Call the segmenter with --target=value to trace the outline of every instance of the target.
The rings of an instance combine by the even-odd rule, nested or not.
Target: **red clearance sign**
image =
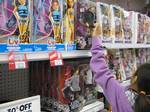
[[[9,70],[21,69],[25,69],[28,68],[28,62],[26,54],[27,53],[23,54],[15,54],[12,52],[10,52],[8,56],[9,62]]]
[[[60,66],[64,65],[64,62],[62,58],[62,53],[57,51],[54,51],[50,53],[49,54],[50,66]]]

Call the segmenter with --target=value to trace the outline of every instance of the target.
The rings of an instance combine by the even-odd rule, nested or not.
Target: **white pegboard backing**
[[[9,71],[8,66],[8,64],[1,64],[0,67],[0,102],[7,101],[17,100],[18,99],[28,97],[29,87],[29,76],[28,69],[23,69],[11,71]]]

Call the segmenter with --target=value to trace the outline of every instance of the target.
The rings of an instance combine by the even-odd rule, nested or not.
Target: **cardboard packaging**
[[[135,39],[135,30],[134,32],[135,28],[135,12],[131,11],[127,11],[123,10],[123,18],[122,23],[123,21],[123,27],[124,39],[124,43],[127,44],[134,44],[135,42],[134,43]]]
[[[111,33],[114,39],[114,43],[123,43],[124,39],[123,25],[122,21],[123,17],[122,19],[123,13],[123,9],[118,6],[112,5],[110,5],[111,15],[112,19],[111,20],[112,24],[111,22],[112,26],[112,28]]]
[[[28,52],[33,51],[32,36],[32,29],[31,31],[32,25],[31,17],[32,15],[32,1],[28,0],[5,0],[0,3],[0,10],[1,8],[0,15],[0,20],[2,21],[0,24],[0,40],[1,48],[0,52],[7,52],[11,51],[18,52]],[[29,44],[30,43],[32,44]]]
[[[77,3],[76,11],[75,26],[75,34],[76,38],[75,40],[77,45],[77,49],[90,49],[91,45],[91,40],[93,25],[95,21],[96,23],[96,6],[95,2],[92,2],[88,0],[84,1],[86,0],[79,0]]]
[[[102,40],[103,43],[112,43],[113,42],[113,38],[111,37],[113,37],[111,33],[111,15],[110,6],[107,4],[98,2],[97,5],[97,9],[96,7],[97,11],[97,14],[96,12],[97,16],[97,22],[99,23],[101,31],[101,35],[100,36]]]

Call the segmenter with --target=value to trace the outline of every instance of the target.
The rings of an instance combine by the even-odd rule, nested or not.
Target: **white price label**
[[[21,69],[26,68],[26,62],[24,61],[19,61],[15,62],[15,68],[17,69]]]
[[[59,60],[54,60],[55,66],[63,65],[63,61],[61,59]]]

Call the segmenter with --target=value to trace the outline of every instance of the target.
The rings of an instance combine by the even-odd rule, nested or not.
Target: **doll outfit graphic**
[[[51,1],[52,5],[50,9],[50,16],[49,14],[50,19],[51,23],[52,21],[53,27],[54,38],[56,42],[57,43],[61,43],[62,41],[60,31],[60,29],[61,25],[60,27],[61,15],[60,10],[59,1],[52,1],[52,3]]]
[[[28,0],[25,0],[25,4],[22,4],[18,1],[15,2],[15,6],[16,4],[15,9],[17,10],[14,10],[14,13],[16,18],[18,22],[18,26],[20,35],[19,34],[20,42],[23,43],[29,43],[28,31],[27,31],[29,20],[29,13],[28,4]]]
[[[55,23],[60,22],[60,14],[59,10],[54,10],[52,14],[54,22],[57,22]]]
[[[29,17],[28,16],[28,10],[27,6],[19,5],[18,10],[19,16],[23,18]]]

